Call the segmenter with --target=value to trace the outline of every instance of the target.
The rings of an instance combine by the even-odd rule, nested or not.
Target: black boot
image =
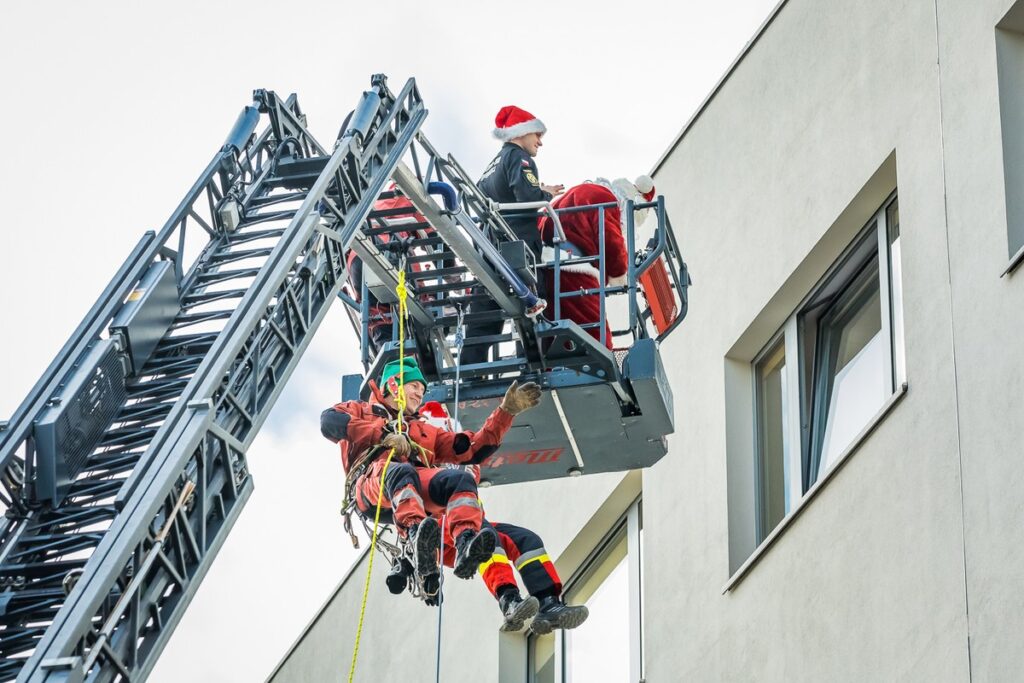
[[[539,609],[539,600],[530,594],[524,600],[517,589],[508,586],[507,590],[499,592],[498,603],[505,621],[499,629],[504,632],[517,632],[523,629],[526,620],[536,615]]]
[[[414,574],[414,569],[408,558],[404,557],[398,557],[393,560],[391,568],[386,580],[389,591],[393,594],[401,594],[406,588],[408,584],[408,579]]]
[[[434,574],[423,577],[420,586],[421,597],[427,606],[439,606],[443,601],[443,595],[440,590],[441,585],[440,578],[440,574]]]
[[[461,533],[456,540],[456,557],[454,565],[454,573],[458,578],[469,579],[475,574],[479,565],[491,558],[497,543],[497,536],[491,528],[484,528],[477,533],[467,530]]]
[[[439,550],[441,537],[440,528],[437,520],[431,517],[426,517],[418,524],[410,528],[408,532],[408,547],[411,553],[411,561],[416,574],[421,581],[425,577],[435,575],[439,573],[437,554]]]
[[[546,596],[540,602],[540,609],[531,626],[534,633],[541,635],[550,633],[555,629],[574,629],[583,623],[589,615],[589,609],[585,606],[567,606],[558,596]]]

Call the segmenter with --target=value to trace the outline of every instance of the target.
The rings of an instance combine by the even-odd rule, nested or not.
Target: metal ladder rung
[[[260,258],[269,256],[273,252],[273,247],[266,247],[253,249],[234,251],[228,251],[230,245],[218,251],[210,260],[211,264],[221,265],[251,258]]]
[[[459,370],[461,377],[471,376],[485,374],[489,375],[505,372],[519,371],[529,364],[526,358],[512,358],[480,363],[462,365]],[[458,369],[454,368],[442,368],[439,374],[443,377],[454,377]]]
[[[464,322],[488,322],[503,321],[510,318],[501,310],[495,311],[491,310],[475,313],[466,313],[464,316]],[[441,316],[435,319],[436,324],[444,326],[458,324],[458,315],[447,315]]]
[[[243,224],[233,233],[229,236],[228,240],[231,245],[238,245],[253,241],[257,241],[263,239],[277,238],[283,235],[285,229],[275,229],[257,230],[245,231],[249,226]]]
[[[510,333],[505,334],[491,335],[487,335],[465,338],[464,343],[466,345],[476,345],[491,344],[507,342],[518,341],[518,337]]]
[[[413,222],[396,224],[364,229],[363,233],[368,236],[390,235],[400,233],[409,233],[421,230],[431,229],[429,222],[421,221],[423,222]]]
[[[417,296],[430,295],[444,292],[468,289],[479,283],[475,280],[469,280],[450,283],[446,282],[436,285],[422,286],[417,287],[416,292]]]
[[[177,329],[199,323],[230,318],[234,311],[233,309],[230,310],[214,311],[183,315],[179,315],[172,324],[171,329]]]
[[[427,254],[417,254],[406,257],[406,263],[415,263],[432,262],[457,259],[456,255],[452,252],[448,250],[444,250],[439,252],[434,252]]]
[[[240,288],[239,289],[225,290],[213,292],[207,292],[193,293],[186,295],[182,303],[185,308],[204,304],[226,299],[236,298],[240,298],[246,294],[249,290]]]
[[[434,246],[444,244],[444,240],[439,236],[433,235],[426,238],[418,238],[411,241],[409,245],[411,248]]]
[[[259,272],[261,268],[247,268],[243,269],[200,273],[197,279],[197,283],[201,285],[209,285],[241,278],[255,277]]]
[[[437,304],[456,306],[460,305],[467,306],[476,302],[489,301],[490,299],[489,295],[485,294],[469,294],[471,295],[459,296],[451,296],[435,302]]]
[[[452,266],[454,267],[438,268],[421,271],[415,271],[411,272],[407,275],[407,279],[416,281],[425,279],[440,278],[452,275],[457,275],[470,272],[468,268],[464,266]]]

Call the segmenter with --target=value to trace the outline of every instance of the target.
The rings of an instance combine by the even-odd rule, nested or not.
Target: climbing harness
[[[401,543],[393,544],[380,539],[379,529],[385,477],[394,454],[393,447],[389,452],[382,471],[372,530],[363,514],[359,516],[371,540],[368,565],[348,682],[353,683],[375,552],[379,544],[391,558],[393,563],[401,562],[404,552]],[[398,282],[395,290],[398,297],[399,355],[398,389],[395,400],[398,414],[391,426],[394,434],[404,434],[409,431],[404,416],[406,406],[404,369],[407,305],[408,291],[403,257],[402,267],[398,268]],[[343,507],[344,527],[356,549],[360,546],[352,527],[351,516],[356,508],[355,486],[372,462],[381,454],[383,447],[378,445],[365,452],[354,462],[346,478]],[[435,669],[436,681],[440,682],[440,667],[443,608],[444,559],[444,537],[442,533],[440,552],[438,588],[430,594],[415,576],[410,591],[429,602],[435,600],[438,607],[436,661]],[[461,370],[461,356],[465,340],[463,306],[459,303],[455,337],[456,360],[454,425],[458,424],[460,374]],[[410,445],[419,450],[423,464],[431,466],[433,453],[409,439]],[[446,514],[441,519],[441,529],[446,528]],[[378,395],[379,389],[371,382],[371,390]]]

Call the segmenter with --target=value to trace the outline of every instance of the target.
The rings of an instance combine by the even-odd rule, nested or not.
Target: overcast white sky
[[[0,207],[0,291],[4,317],[0,344],[0,420],[9,417],[144,231],[160,227],[219,146],[255,87],[297,93],[312,130],[324,144],[331,142],[344,114],[356,104],[372,73],[385,72],[396,91],[408,77],[416,77],[430,112],[424,131],[442,152],[452,152],[472,174],[480,171],[499,146],[489,135],[497,108],[514,103],[542,118],[550,129],[538,160],[542,181],[570,185],[594,176],[634,175],[647,172],[776,4],[776,0],[677,0],[666,2],[404,2],[204,2],[144,3],[120,1],[12,3],[0,10]],[[354,555],[339,525],[340,471],[336,450],[318,434],[318,411],[337,400],[340,375],[355,368],[357,348],[340,309],[332,311],[249,454],[257,489],[152,676],[153,681],[251,681],[265,678],[344,573]]]

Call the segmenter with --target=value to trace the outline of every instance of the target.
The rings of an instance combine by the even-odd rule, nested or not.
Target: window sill
[[[789,515],[781,521],[728,580],[722,589],[723,595],[733,590],[737,585],[761,559],[775,542],[794,522],[809,505],[823,487],[832,480],[850,457],[860,446],[895,406],[907,394],[908,386],[905,381],[871,419],[840,456],[834,465],[808,491]]]
[[[1024,261],[1024,245],[1011,258],[1006,268],[1000,276],[1003,277],[1008,274],[1012,274],[1015,269]]]

